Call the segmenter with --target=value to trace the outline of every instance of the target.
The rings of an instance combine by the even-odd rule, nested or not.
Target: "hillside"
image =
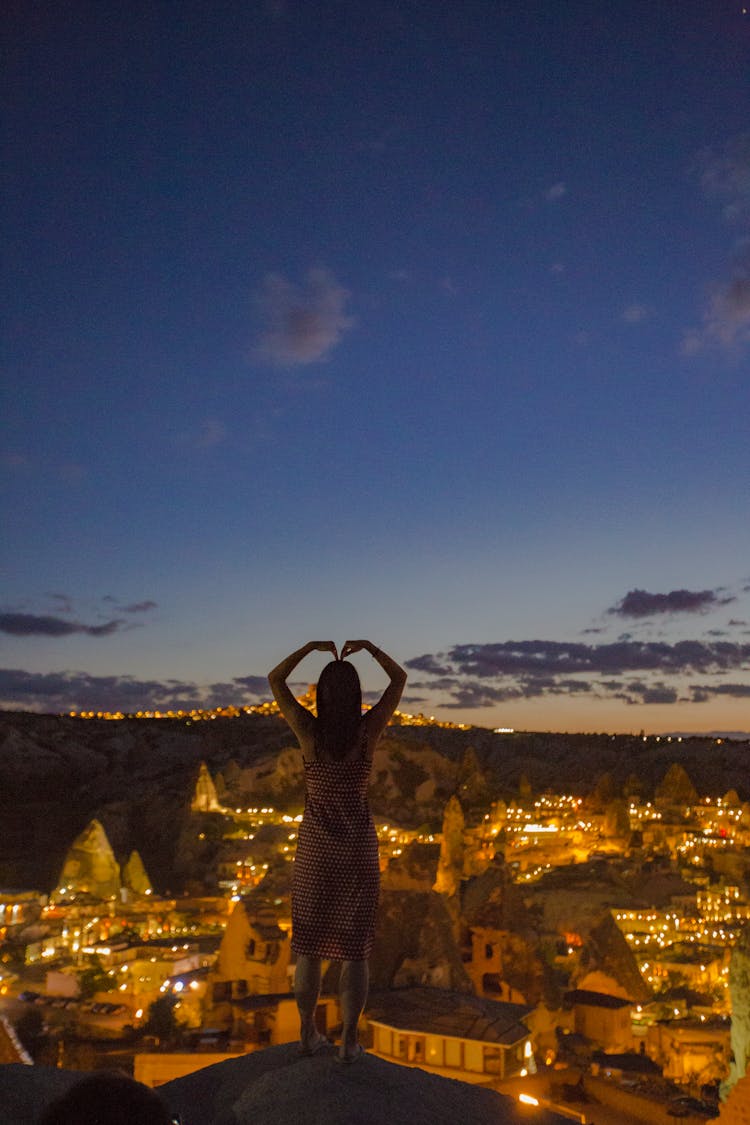
[[[226,800],[299,807],[302,800],[302,777],[299,756],[286,724],[278,717],[253,714],[192,723],[181,720],[86,720],[3,711],[0,715],[0,886],[50,890],[57,879],[66,849],[90,819],[99,818],[118,858],[137,848],[157,890],[180,890],[179,840],[189,822],[191,798],[201,761],[225,787]],[[428,726],[393,726],[379,747],[374,764],[371,801],[374,812],[404,825],[430,824],[438,829],[446,799],[457,791],[469,818],[496,797],[513,798],[527,781],[532,793],[548,788],[588,795],[606,773],[608,789],[618,793],[635,778],[645,796],[651,796],[673,762],[682,765],[700,794],[721,794],[734,787],[743,801],[750,797],[750,744],[699,738],[668,742],[626,736],[523,733],[500,735],[478,727],[465,731]]]

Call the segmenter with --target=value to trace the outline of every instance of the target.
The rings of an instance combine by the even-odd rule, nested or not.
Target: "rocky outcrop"
[[[426,984],[468,993],[474,990],[464,967],[456,937],[456,918],[449,908],[449,900],[435,892],[421,893],[394,891],[382,891],[381,895],[374,946],[370,967],[371,988],[386,989],[397,985]]]
[[[750,1073],[737,1080],[736,1084],[727,1092],[726,1099],[721,1106],[716,1125],[746,1125],[750,1119]]]
[[[440,847],[438,843],[414,841],[403,847],[401,855],[390,859],[385,870],[381,875],[381,889],[386,890],[403,891],[407,890],[427,892],[433,887],[436,878]]]
[[[487,869],[480,875],[465,882],[462,887],[461,900],[461,912],[463,920],[470,926],[480,926],[522,934],[531,937],[533,928],[530,914],[525,904],[523,888],[514,882],[502,856],[496,855]]]
[[[660,784],[656,786],[655,795],[656,804],[664,806],[693,805],[698,799],[698,794],[687,772],[683,766],[677,763],[672,763]]]
[[[729,1075],[722,1089],[725,1096],[729,1091],[746,1073],[750,1059],[750,926],[745,925],[732,951],[729,968],[729,985],[731,1008],[731,1038],[732,1058]]]
[[[202,762],[200,768],[191,805],[191,812],[222,812],[222,807],[218,800],[216,787],[205,762]]]
[[[609,840],[619,839],[625,842],[630,836],[630,820],[628,804],[624,799],[615,798],[606,806],[602,824],[603,835]]]
[[[459,1122],[463,1125],[520,1125],[527,1120],[515,1100],[492,1090],[431,1074],[417,1068],[396,1065],[366,1053],[351,1067],[338,1064],[333,1053],[302,1057],[295,1043],[255,1052],[205,1068],[160,1086],[158,1092],[171,1111],[184,1121],[210,1125],[336,1125],[434,1125],[441,1122]],[[25,1125],[36,1120],[42,1109],[81,1078],[81,1073],[17,1064],[0,1067],[0,1096],[4,1125]]]
[[[52,902],[83,894],[102,900],[118,897],[121,889],[121,876],[119,867],[102,824],[94,818],[74,841],[67,853],[57,885],[50,896]]]
[[[455,795],[450,798],[446,806],[443,819],[440,853],[434,889],[438,893],[450,897],[455,895],[460,887],[464,866],[464,832],[465,824],[463,811],[459,799]]]
[[[579,968],[573,979],[576,987],[591,987],[590,981],[596,976],[599,986],[596,990],[605,992],[645,1004],[651,997],[650,989],[641,974],[634,956],[626,940],[608,910],[598,924],[591,930],[581,953]],[[613,983],[608,989],[602,982],[608,980]]]
[[[122,885],[135,896],[142,896],[152,894],[152,885],[144,866],[142,859],[137,851],[132,851],[122,870]]]

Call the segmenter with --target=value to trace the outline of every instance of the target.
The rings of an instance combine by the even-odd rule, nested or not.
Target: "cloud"
[[[710,289],[700,328],[691,328],[682,339],[682,351],[686,356],[695,355],[706,347],[717,346],[727,350],[737,350],[750,343],[750,242],[747,237],[750,226],[750,132],[731,138],[720,152],[708,149],[700,154],[697,161],[701,186],[707,197],[721,202],[724,218],[739,228],[744,237],[740,237],[726,279],[715,283]]]
[[[63,593],[49,592],[46,596],[55,604],[58,612],[68,614],[72,612],[73,608],[72,599],[67,595]]]
[[[222,443],[226,437],[226,428],[220,420],[212,417],[206,419],[202,422],[198,436],[195,441],[196,447],[202,449],[212,448]]]
[[[84,672],[34,673],[18,669],[0,669],[0,706],[49,712],[88,710],[132,711],[166,709],[187,709],[201,705],[201,693],[194,683],[177,681],[139,680],[129,676],[96,676]]]
[[[427,654],[408,661],[408,667],[430,674],[437,670],[445,677],[467,676],[481,678],[553,675],[618,675],[634,671],[659,671],[673,674],[689,672],[723,671],[743,667],[750,662],[750,645],[726,641],[712,642],[686,640],[673,643],[630,640],[598,644],[537,640],[456,645],[444,654]]]
[[[697,162],[701,185],[706,197],[716,199],[722,203],[724,217],[731,222],[750,215],[750,133],[744,133],[730,139],[721,151],[717,152],[709,148],[699,154]]]
[[[72,462],[63,464],[59,467],[58,472],[59,477],[67,483],[73,485],[81,483],[86,477],[88,473],[87,467],[79,463]]]
[[[17,470],[24,469],[30,466],[31,462],[29,457],[24,454],[12,451],[7,451],[0,454],[0,463],[4,467],[10,470]]]
[[[664,614],[689,613],[701,613],[717,607],[727,605],[736,599],[731,596],[722,596],[715,590],[691,591],[684,589],[674,590],[666,594],[653,594],[641,589],[635,589],[628,592],[618,604],[607,611],[607,613],[629,618],[641,618]]]
[[[20,613],[0,613],[0,632],[15,636],[36,636],[59,637],[75,634],[85,634],[96,637],[110,635],[122,628],[124,622],[116,618],[100,625],[93,626],[49,615],[39,615]]]
[[[648,318],[649,314],[648,308],[641,304],[634,303],[625,307],[622,313],[622,320],[629,324],[636,324],[641,322]]]
[[[674,644],[628,640],[597,644],[533,640],[455,646],[445,653],[425,654],[407,661],[407,667],[428,677],[423,681],[410,684],[410,688],[440,694],[440,706],[451,708],[479,708],[509,701],[545,696],[587,693],[594,698],[620,699],[628,703],[676,703],[680,697],[677,688],[663,682],[663,677],[682,677],[750,670],[750,646],[723,641],[681,641]],[[638,677],[627,681],[618,677],[634,676]]]
[[[562,181],[558,181],[548,188],[545,193],[545,197],[548,201],[553,202],[558,200],[564,196],[567,192],[566,184]]]
[[[741,257],[736,260],[732,274],[727,282],[714,288],[704,318],[703,333],[689,335],[686,340],[689,349],[696,351],[704,344],[717,344],[728,349],[739,347],[750,342],[750,248],[745,248]]]
[[[668,687],[662,684],[656,684],[650,687],[642,684],[632,685],[632,690],[637,691],[640,695],[640,702],[644,704],[675,704],[678,700],[678,692],[673,688]]]
[[[244,677],[234,677],[231,684],[237,685],[250,695],[264,699],[270,698],[270,687],[266,676],[249,675]]]
[[[98,676],[82,671],[66,671],[50,673],[36,673],[18,669],[0,669],[0,707],[59,713],[73,710],[116,711],[128,712],[162,710],[185,710],[206,707],[249,704],[271,698],[266,676],[238,677],[227,683],[219,682],[208,685],[173,679],[160,680],[156,679],[143,680],[127,675]],[[308,685],[292,685],[293,690],[305,691]]]
[[[194,450],[206,450],[214,448],[223,443],[227,436],[227,428],[221,420],[212,416],[199,420],[196,425],[189,429],[176,434],[174,438],[175,444],[179,447]]]
[[[145,600],[143,601],[120,607],[121,611],[130,614],[134,614],[148,612],[157,608],[157,603],[152,600]]]
[[[738,698],[750,698],[750,684],[733,683],[729,682],[716,685],[691,685],[690,689],[693,695],[693,702],[703,702],[708,700],[712,696],[726,696]]]
[[[350,295],[337,281],[331,272],[322,268],[309,270],[302,285],[298,286],[277,273],[267,274],[256,301],[264,324],[255,353],[263,359],[279,367],[295,367],[325,360],[347,330],[353,326],[354,320],[344,312]]]

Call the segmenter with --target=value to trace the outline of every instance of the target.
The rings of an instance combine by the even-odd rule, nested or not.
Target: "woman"
[[[295,993],[300,1015],[301,1052],[312,1055],[329,1042],[315,1027],[315,1013],[320,990],[322,958],[341,961],[340,993],[343,1027],[339,1059],[349,1063],[361,1054],[356,1028],[368,994],[368,959],[373,941],[379,889],[378,843],[366,795],[374,747],[398,704],[407,675],[395,661],[367,640],[346,641],[339,657],[333,641],[309,642],[284,660],[269,673],[269,682],[280,711],[297,737],[302,752],[306,787],[305,813],[299,829],[292,883],[292,948],[296,955]],[[312,651],[331,652],[335,658],[322,671],[316,688],[317,718],[295,699],[286,681],[301,660]],[[391,680],[378,703],[362,715],[360,682],[355,667],[345,659],[360,650],[368,651]]]

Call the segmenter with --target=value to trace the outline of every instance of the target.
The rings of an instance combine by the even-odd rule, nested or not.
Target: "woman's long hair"
[[[357,738],[362,714],[362,700],[360,680],[355,667],[347,660],[335,660],[327,664],[321,672],[316,689],[316,706],[317,712],[316,749],[335,759],[342,759],[353,749]]]

